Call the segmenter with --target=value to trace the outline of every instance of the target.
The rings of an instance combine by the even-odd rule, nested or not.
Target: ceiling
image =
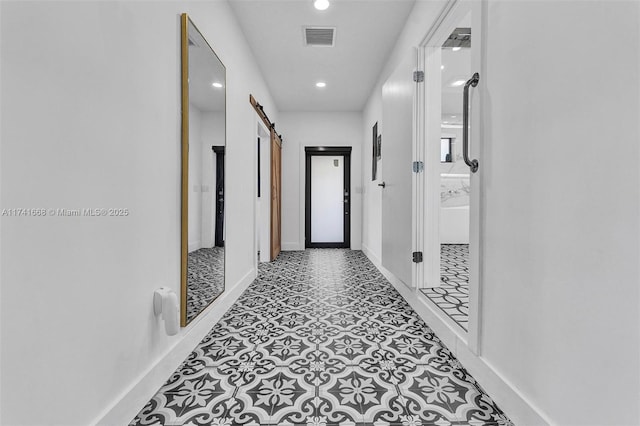
[[[325,12],[314,9],[312,0],[228,0],[252,50],[279,111],[362,111],[404,25],[416,0],[331,0],[331,5]],[[336,28],[334,47],[309,47],[304,45],[303,30],[304,26],[328,26]],[[326,88],[319,89],[314,84],[319,81],[326,81]]]
[[[453,86],[452,83],[456,81],[466,81],[472,76],[471,69],[471,48],[473,36],[460,37],[459,34],[464,33],[465,34],[472,33],[471,14],[467,13],[457,24],[450,37],[443,45],[441,52],[441,63],[444,68],[441,71],[442,97],[442,124],[458,126],[462,124],[463,98],[463,90],[464,86]],[[451,43],[451,37],[455,34],[458,34],[455,38],[459,40],[455,43]],[[453,50],[452,46],[464,46],[457,50]],[[459,39],[464,39],[465,41],[461,43]]]
[[[188,78],[189,84],[189,101],[191,105],[203,112],[219,112],[224,111],[225,106],[226,82],[226,71],[224,66],[199,32],[189,23],[189,62],[188,70],[189,74]],[[213,87],[214,82],[219,87]]]

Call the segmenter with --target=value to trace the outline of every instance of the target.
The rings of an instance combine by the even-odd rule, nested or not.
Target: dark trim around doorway
[[[224,221],[225,199],[225,146],[211,146],[216,156],[216,174],[215,205],[216,212],[215,221],[215,247],[224,247]]]
[[[305,171],[305,248],[350,248],[350,223],[351,211],[350,207],[351,193],[350,175],[351,155],[352,147],[305,147],[306,164]],[[343,181],[344,185],[343,191],[344,203],[344,210],[343,212],[344,224],[343,228],[344,234],[343,242],[332,243],[332,242],[315,243],[311,241],[311,160],[312,156],[344,156],[344,177]]]

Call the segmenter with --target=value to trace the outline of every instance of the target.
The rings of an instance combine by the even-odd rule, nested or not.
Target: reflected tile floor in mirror
[[[224,247],[213,247],[211,248],[201,248],[188,254],[187,293],[187,322],[195,317],[219,295],[224,291]]]
[[[429,299],[460,327],[468,332],[469,269],[468,271],[469,253],[469,244],[441,244],[441,283],[440,287],[421,290]]]
[[[402,297],[360,251],[320,249],[301,252],[283,252],[274,263],[260,265],[259,276],[134,419],[130,425],[408,425],[414,426],[437,425],[513,425],[506,416]]]

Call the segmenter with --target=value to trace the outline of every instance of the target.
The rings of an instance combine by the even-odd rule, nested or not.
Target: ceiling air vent
[[[310,46],[333,47],[335,42],[335,27],[303,27],[304,37],[304,42],[305,46]]]

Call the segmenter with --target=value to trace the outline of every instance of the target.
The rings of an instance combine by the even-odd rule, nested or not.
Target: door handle
[[[469,157],[468,125],[469,117],[469,86],[476,87],[479,81],[479,73],[474,73],[471,79],[466,82],[463,93],[463,156],[465,163],[469,166],[472,173],[477,172],[479,164],[477,159],[470,160]]]
[[[378,186],[382,187],[383,188],[387,187],[386,186],[386,184],[383,180],[383,182],[378,184]]]

